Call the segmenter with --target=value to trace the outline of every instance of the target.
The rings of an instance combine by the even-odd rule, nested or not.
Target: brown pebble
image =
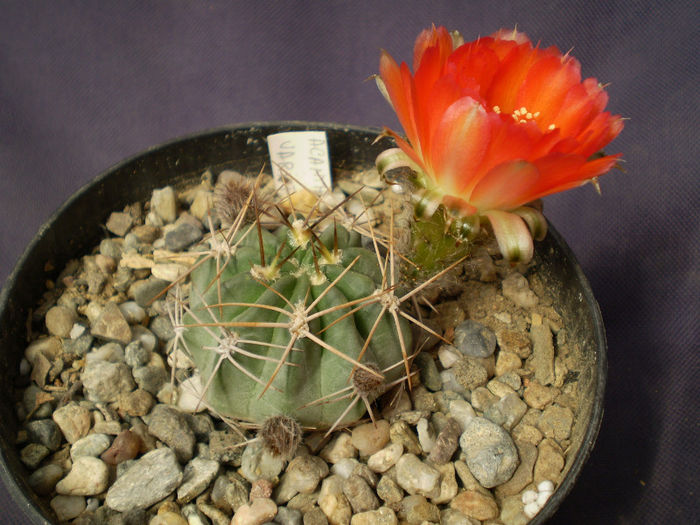
[[[269,480],[263,479],[258,479],[252,483],[250,494],[249,498],[251,502],[257,498],[270,498],[272,494],[273,489],[273,485]]]
[[[122,462],[133,458],[137,456],[142,446],[142,440],[138,435],[128,430],[124,430],[117,435],[110,447],[101,455],[101,459],[107,464],[116,465]]]
[[[434,446],[429,455],[429,459],[436,464],[443,464],[449,461],[454,454],[459,444],[459,440],[462,430],[458,422],[453,418],[449,418],[443,428],[438,435]]]

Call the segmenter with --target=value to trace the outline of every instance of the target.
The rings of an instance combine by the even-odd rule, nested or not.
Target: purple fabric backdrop
[[[607,324],[610,364],[605,418],[598,443],[577,485],[553,523],[692,523],[700,516],[698,477],[700,473],[699,389],[700,195],[697,172],[699,18],[695,2],[540,1],[362,2],[33,2],[3,1],[0,36],[0,283],[6,278],[23,249],[40,226],[68,196],[104,169],[150,146],[195,131],[239,122],[295,119],[369,125],[397,125],[392,112],[367,77],[376,71],[380,47],[409,61],[414,37],[432,22],[459,29],[468,40],[515,24],[545,46],[555,44],[563,50],[571,49],[583,65],[583,74],[609,83],[610,110],[630,118],[623,133],[607,150],[624,152],[626,173],[615,172],[602,178],[602,197],[588,187],[545,199],[547,215],[571,245],[592,284]],[[0,486],[0,523],[29,523]]]

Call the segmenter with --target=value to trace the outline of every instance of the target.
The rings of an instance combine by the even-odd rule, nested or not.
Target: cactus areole
[[[201,374],[205,403],[222,415],[259,424],[270,416],[291,415],[304,427],[323,428],[350,423],[363,417],[367,408],[362,401],[371,402],[377,392],[359,392],[351,379],[358,370],[384,378],[386,385],[406,375],[405,358],[411,351],[411,336],[406,322],[397,314],[398,302],[392,302],[393,289],[387,285],[377,254],[360,246],[360,234],[332,225],[319,235],[298,219],[273,233],[255,226],[243,227],[228,243],[229,248],[223,257],[201,259],[191,273],[190,308],[183,321],[183,340]]]

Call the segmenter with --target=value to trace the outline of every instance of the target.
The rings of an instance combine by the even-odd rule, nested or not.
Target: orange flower
[[[532,239],[521,216],[532,226],[532,211],[520,208],[525,204],[546,195],[576,187],[595,179],[615,166],[620,155],[596,156],[599,151],[619,134],[624,125],[620,116],[604,112],[608,97],[595,78],[581,79],[579,62],[568,54],[563,55],[554,47],[543,49],[534,47],[523,33],[502,30],[491,36],[465,44],[443,27],[433,27],[418,35],[414,50],[413,74],[405,63],[398,65],[388,53],[382,51],[378,85],[393,107],[406,134],[406,140],[387,129],[402,151],[403,161],[396,157],[399,150],[391,150],[377,161],[382,171],[399,164],[410,165],[418,172],[417,179],[437,205],[441,203],[463,216],[479,214],[489,218],[504,256],[513,259],[529,260],[532,255]]]

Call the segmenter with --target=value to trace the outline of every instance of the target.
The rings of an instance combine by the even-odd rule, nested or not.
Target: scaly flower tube
[[[508,260],[529,261],[533,254],[533,235],[539,239],[546,233],[546,221],[537,211],[524,205],[541,197],[592,182],[615,166],[620,155],[604,155],[598,152],[619,134],[623,127],[622,117],[604,111],[609,97],[595,78],[581,79],[579,61],[553,47],[542,49],[533,45],[523,33],[502,30],[489,37],[466,43],[455,33],[451,34],[443,27],[433,27],[419,34],[414,47],[413,74],[405,62],[400,65],[385,51],[381,55],[377,85],[394,109],[406,135],[405,139],[390,129],[384,131],[395,139],[399,147],[382,153],[376,161],[381,174],[398,166],[409,166],[416,171],[416,182],[424,189],[423,199],[433,204],[423,207],[431,215],[440,203],[460,217],[488,217],[501,251]]]

